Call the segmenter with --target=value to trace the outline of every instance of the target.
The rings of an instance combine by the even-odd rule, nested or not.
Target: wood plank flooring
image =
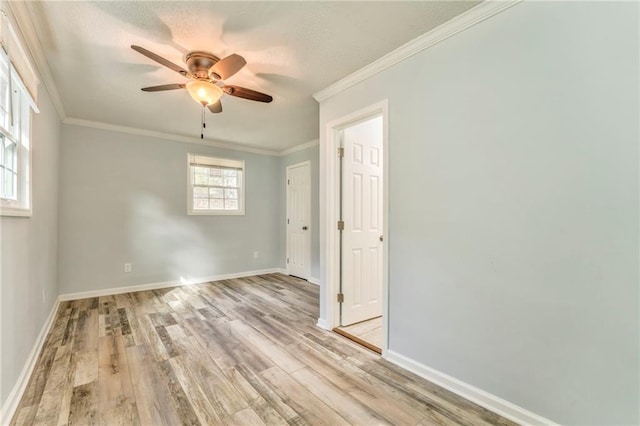
[[[12,423],[16,425],[264,425],[339,425],[344,424],[453,425],[508,425],[512,423],[398,367],[339,335],[319,329],[315,325],[318,315],[318,286],[279,273],[203,284],[63,302]]]

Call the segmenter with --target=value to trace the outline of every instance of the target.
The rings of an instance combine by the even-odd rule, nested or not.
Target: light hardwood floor
[[[63,302],[12,423],[22,425],[102,424],[107,425],[207,425],[222,424],[233,425],[292,424],[331,425],[344,424],[453,425],[514,424],[494,414],[387,362],[371,352],[336,334],[318,329],[315,325],[318,315],[318,287],[301,280],[277,274],[196,285]]]

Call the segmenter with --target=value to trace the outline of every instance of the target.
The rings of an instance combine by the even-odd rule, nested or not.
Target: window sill
[[[0,216],[15,217],[32,217],[32,208],[26,208],[10,207],[0,206]]]
[[[188,215],[201,216],[236,216],[245,215],[245,211],[188,211]]]

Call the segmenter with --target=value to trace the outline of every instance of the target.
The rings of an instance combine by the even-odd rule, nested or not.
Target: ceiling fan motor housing
[[[190,73],[197,79],[206,79],[210,78],[218,80],[220,76],[213,72],[210,73],[211,67],[217,63],[221,59],[216,56],[208,52],[200,51],[195,51],[185,54],[184,60]]]

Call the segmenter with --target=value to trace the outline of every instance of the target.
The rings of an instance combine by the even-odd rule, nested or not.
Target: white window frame
[[[245,177],[246,171],[245,166],[245,162],[241,160],[228,159],[199,154],[188,153],[187,158],[187,207],[188,215],[245,215]],[[224,168],[234,168],[240,170],[237,187],[238,193],[238,210],[211,209],[193,209],[193,190],[194,186],[198,186],[193,181],[192,164],[198,164],[206,166]]]
[[[31,137],[32,111],[38,112],[36,105],[13,65],[4,50],[0,48],[0,72],[6,72],[10,77],[10,86],[8,113],[13,114],[13,118],[9,116],[5,127],[0,121],[0,131],[5,137],[16,143],[17,169],[17,195],[16,199],[3,198],[0,191],[0,216],[32,216],[32,154]]]

